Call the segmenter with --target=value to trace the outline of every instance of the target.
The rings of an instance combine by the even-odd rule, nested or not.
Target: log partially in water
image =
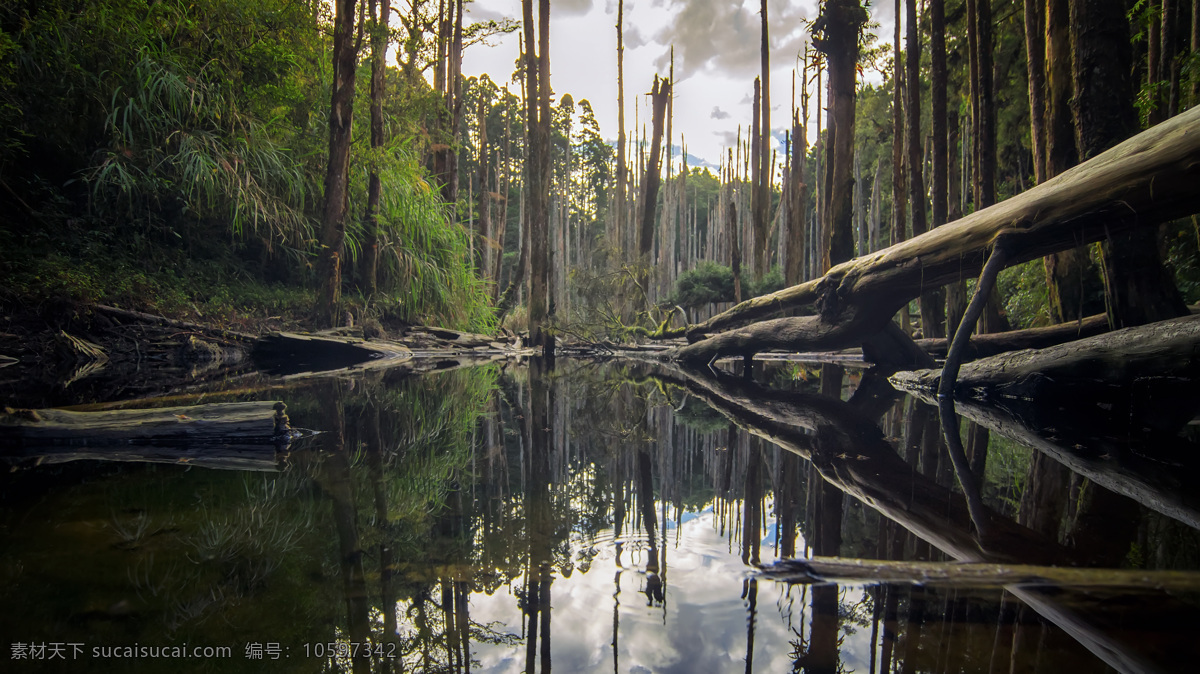
[[[0,416],[0,456],[11,462],[23,465],[88,460],[178,463],[239,470],[276,470],[277,452],[286,451],[291,443],[305,434],[288,428],[285,415],[281,425],[277,416],[287,407],[278,401],[208,404],[182,407],[84,412],[57,409],[17,410],[6,408]]]
[[[866,324],[882,325],[877,316],[891,317],[904,304],[929,289],[974,276],[982,269],[988,250],[1002,236],[1013,265],[1134,229],[1148,227],[1200,211],[1200,158],[1200,106],[1179,115],[1058,176],[1019,195],[881,251],[835,266],[824,277],[744,302],[702,323],[660,335],[669,338],[686,333],[690,340],[704,339],[711,333],[769,317],[787,310],[817,303],[821,326],[808,317],[785,319],[771,325],[772,331],[789,330],[789,350],[809,350],[830,340],[829,330],[838,330],[848,341],[835,348],[854,346]],[[728,342],[712,342],[710,337],[676,353],[680,359],[699,363],[729,349]],[[765,331],[744,334],[739,348],[744,353],[754,347],[745,340],[766,336]]]
[[[1200,591],[1200,572],[1127,569],[1101,569],[1013,564],[924,562],[815,557],[806,559],[787,559],[759,568],[757,575],[782,582],[808,584],[834,583],[871,584],[875,583],[910,584],[926,586],[992,588],[1000,587],[1097,589],[1102,588]]]
[[[1033,399],[1053,392],[1068,397],[1072,388],[1094,393],[1102,386],[1127,386],[1142,376],[1168,375],[1176,379],[1195,380],[1200,374],[1200,315],[1192,315],[1146,325],[1124,329],[1044,349],[1031,349],[1002,354],[963,365],[958,375],[955,390],[955,398],[996,399],[1012,398]],[[925,369],[895,373],[890,380],[899,388],[912,392],[938,390],[941,370]]]

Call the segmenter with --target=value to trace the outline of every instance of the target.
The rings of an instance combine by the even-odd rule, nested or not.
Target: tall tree
[[[316,320],[327,326],[335,326],[341,297],[341,263],[345,237],[345,220],[348,190],[349,166],[356,68],[356,47],[354,37],[356,0],[337,0],[335,7],[333,52],[333,79],[331,89],[331,109],[329,119],[329,149],[324,186],[324,202],[318,266],[319,291]]]
[[[754,225],[755,231],[755,276],[761,280],[767,273],[770,237],[768,212],[771,198],[771,186],[773,175],[771,143],[770,108],[770,81],[768,11],[767,0],[760,0],[761,33],[760,57],[761,65],[761,101],[760,112],[761,118],[757,120],[760,133],[754,141],[759,144],[759,164],[757,173],[759,178],[754,187],[755,193]]]
[[[1044,33],[1045,25],[1045,2],[1041,0],[1024,0],[1024,22],[1026,43],[1027,65],[1028,95],[1030,106],[1030,130],[1032,143],[1035,178],[1039,184],[1046,179],[1046,144],[1044,122],[1046,111],[1045,95],[1046,91],[1046,59]]]
[[[1070,0],[1070,29],[1075,96],[1072,102],[1078,146],[1082,160],[1089,159],[1136,133],[1138,128],[1133,102],[1133,88],[1130,76],[1131,53],[1128,20],[1120,5],[1107,0]],[[1187,314],[1187,310],[1171,278],[1163,267],[1154,230],[1139,230],[1102,243],[1103,267],[1111,322],[1122,328]]]
[[[613,231],[609,237],[609,247],[615,249],[623,249],[623,234],[625,230],[625,222],[628,184],[626,151],[625,110],[623,74],[623,0],[618,0],[618,9],[616,29],[617,33],[618,134],[617,141],[616,192]]]
[[[1052,178],[1078,163],[1074,123],[1070,103],[1074,92],[1069,19],[1069,0],[1047,0],[1045,19],[1045,59],[1047,90],[1046,126],[1046,165],[1042,173],[1045,179]],[[1086,248],[1082,247],[1044,257],[1052,320],[1059,323],[1076,320],[1085,315],[1084,303],[1089,276],[1089,256]]]
[[[554,357],[554,338],[548,333],[546,324],[549,310],[549,191],[551,186],[550,139],[549,23],[550,5],[549,0],[539,0],[537,30],[534,25],[532,0],[522,0],[523,17],[526,49],[525,53],[527,150],[526,159],[530,267],[529,318],[529,343],[549,357]]]
[[[893,198],[891,243],[895,244],[907,239],[907,192],[904,159],[904,78],[901,43],[901,25],[902,5],[901,0],[895,0],[894,9],[895,23],[894,27],[892,125],[893,137],[892,154],[892,190]],[[907,303],[901,310],[901,323],[903,330],[907,333],[911,331],[908,307]]]
[[[391,0],[369,0],[369,11],[371,22],[371,51],[370,128],[372,149],[378,153],[385,144],[382,106],[385,93],[386,54],[388,43]],[[360,274],[361,287],[366,295],[373,296],[377,291],[377,278],[379,211],[381,192],[381,182],[378,167],[372,164],[368,179],[368,194],[365,217],[365,237]]]
[[[856,79],[860,46],[860,33],[868,18],[866,11],[857,0],[828,0],[813,26],[813,44],[826,55],[829,72],[829,112],[826,183],[830,188],[826,218],[826,225],[830,238],[826,267],[848,260],[853,256],[852,212],[853,208],[852,189],[853,185],[852,170],[856,92]]]
[[[906,113],[906,145],[908,166],[913,167],[908,177],[909,199],[911,209],[913,237],[924,234],[927,230],[925,181],[920,167],[924,166],[922,147],[920,68],[921,50],[917,0],[909,0],[907,4],[906,71],[907,90]],[[922,294],[919,301],[923,334],[927,337],[944,337],[942,295],[936,288]],[[943,85],[941,95],[943,121],[944,117],[945,90]],[[943,48],[942,70],[944,75],[945,64]]]

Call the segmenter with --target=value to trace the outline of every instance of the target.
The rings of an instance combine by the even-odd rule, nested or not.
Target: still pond
[[[560,361],[552,371],[540,365],[467,367],[417,375],[391,370],[333,377],[245,378],[172,399],[80,406],[91,413],[131,407],[284,401],[293,427],[321,431],[282,445],[33,446],[0,436],[5,465],[0,494],[0,671],[59,672],[1023,672],[1192,671],[1200,651],[1200,581],[1159,583],[1160,572],[1200,570],[1192,417],[1151,431],[1140,419],[1083,419],[1040,428],[1014,413],[1002,433],[962,421],[970,488],[984,509],[971,508],[940,431],[937,408],[890,390],[886,381],[858,370],[787,363],[765,367],[753,379],[683,372],[651,364]],[[789,584],[757,576],[758,566],[793,557],[1015,564],[1147,570],[1125,586],[1076,584],[1067,578],[1023,584],[848,581]]]

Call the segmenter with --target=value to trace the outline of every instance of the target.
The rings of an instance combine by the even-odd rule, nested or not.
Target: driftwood
[[[208,404],[182,407],[84,412],[57,409],[17,410],[6,408],[0,416],[0,453],[6,460],[20,465],[67,462],[77,460],[130,461],[186,464],[238,470],[276,470],[277,453],[288,449],[289,445],[308,433],[290,429],[283,402],[261,402]]]
[[[1193,108],[1019,195],[881,251],[835,266],[824,277],[741,303],[700,324],[660,334],[661,338],[686,334],[695,343],[670,355],[687,362],[707,362],[724,355],[749,355],[769,347],[804,350],[851,347],[877,332],[901,306],[925,291],[978,274],[990,249],[1002,237],[1012,265],[1138,228],[1150,227],[1200,210],[1200,192],[1194,188],[1200,181],[1200,109]],[[758,322],[736,331],[736,336],[706,335],[807,305],[815,305],[819,315]]]
[[[1200,588],[1200,572],[1184,571],[1078,568],[1011,564],[922,562],[815,557],[807,559],[787,559],[760,568],[756,575],[783,582],[802,584],[839,583],[848,582],[853,584],[874,583],[909,584],[925,586],[986,588],[1011,587],[1057,589],[1067,587],[1075,589],[1138,589],[1194,591]]]

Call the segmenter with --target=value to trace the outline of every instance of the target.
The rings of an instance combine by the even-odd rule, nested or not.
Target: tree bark
[[[1026,42],[1027,70],[1030,110],[1030,129],[1033,148],[1033,162],[1036,182],[1041,183],[1049,177],[1045,174],[1046,165],[1046,145],[1044,120],[1046,112],[1045,94],[1046,88],[1046,64],[1045,41],[1043,33],[1045,21],[1045,2],[1041,0],[1024,0],[1024,22]]]
[[[318,270],[319,287],[316,317],[319,324],[330,327],[336,324],[341,295],[341,270],[345,233],[345,218],[348,195],[349,163],[356,68],[356,54],[353,36],[355,21],[356,0],[337,0],[334,24],[333,65],[333,77],[329,123],[329,153],[324,185],[324,201]]]
[[[755,140],[759,147],[759,155],[758,180],[755,185],[756,204],[754,219],[756,252],[755,261],[755,275],[760,281],[768,272],[770,229],[769,213],[773,173],[770,116],[770,76],[769,53],[768,10],[767,0],[760,1],[761,33],[760,57],[761,65],[761,95],[760,118],[757,122],[761,132]]]
[[[551,358],[554,354],[554,338],[546,332],[549,306],[549,244],[548,239],[550,174],[549,129],[551,120],[549,70],[549,0],[539,0],[539,18],[536,51],[532,0],[523,0],[523,18],[525,25],[526,50],[525,59],[527,96],[526,100],[528,201],[529,253],[530,263],[529,328],[530,344]]]
[[[647,161],[639,200],[642,211],[640,215],[638,255],[641,263],[649,267],[653,266],[652,254],[655,229],[655,214],[661,178],[661,161],[666,105],[671,93],[671,82],[666,79],[660,80],[656,75],[651,94],[652,106],[652,133],[650,151]]]
[[[853,186],[852,167],[855,115],[856,83],[859,49],[859,35],[868,15],[857,0],[829,0],[814,26],[814,45],[827,56],[829,73],[829,110],[827,183],[830,187],[825,224],[830,236],[828,259],[831,266],[853,257],[852,213],[853,209],[852,190]]]

